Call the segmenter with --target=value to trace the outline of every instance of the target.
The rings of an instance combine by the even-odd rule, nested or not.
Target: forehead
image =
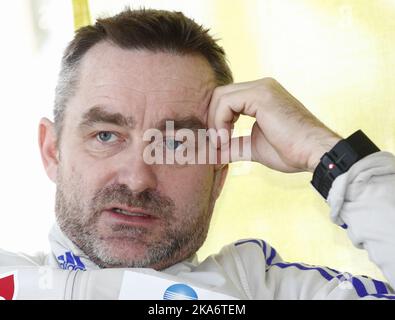
[[[94,105],[107,105],[126,115],[132,113],[136,115],[141,114],[155,118],[162,116],[188,115],[192,114],[204,117],[212,91],[215,86],[215,79],[213,71],[206,59],[196,55],[178,55],[169,53],[122,49],[106,42],[102,42],[96,45],[87,52],[82,61],[80,68],[79,83],[71,112],[80,114],[85,112]]]

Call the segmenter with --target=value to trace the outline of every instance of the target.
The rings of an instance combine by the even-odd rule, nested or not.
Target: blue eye
[[[167,138],[165,141],[166,148],[167,148],[171,150],[175,150],[184,143],[183,142],[183,141],[176,140],[171,138]]]
[[[111,132],[107,131],[100,131],[96,136],[97,139],[101,142],[113,142],[113,140],[117,138],[115,134]]]

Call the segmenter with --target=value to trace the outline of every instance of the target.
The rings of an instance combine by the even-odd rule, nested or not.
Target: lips
[[[139,211],[133,210],[127,210],[115,207],[110,210],[115,213],[122,214],[128,216],[146,217],[148,217],[151,215],[143,213]]]
[[[153,213],[142,208],[131,207],[120,205],[114,205],[104,210],[105,216],[111,220],[108,222],[123,223],[131,223],[135,224],[148,223],[152,222],[158,219]]]

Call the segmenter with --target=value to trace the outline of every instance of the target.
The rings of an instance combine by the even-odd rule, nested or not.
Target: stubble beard
[[[206,239],[212,212],[208,209],[208,205],[203,207],[198,215],[188,212],[184,213],[182,224],[174,218],[175,205],[170,198],[162,196],[153,191],[147,190],[139,194],[134,194],[125,184],[111,185],[97,191],[89,203],[82,201],[83,189],[82,178],[64,181],[60,171],[58,177],[56,195],[56,218],[60,228],[67,237],[93,262],[101,268],[143,268],[148,267],[160,270],[168,267],[194,255]],[[126,225],[111,225],[111,232],[115,237],[122,238],[122,241],[117,241],[117,249],[126,252],[135,246],[144,247],[144,254],[137,257],[129,257],[125,255],[114,255],[114,247],[110,240],[100,236],[98,228],[99,219],[103,208],[111,201],[131,206],[147,208],[159,216],[163,224],[162,231],[159,236],[154,236],[149,228]]]

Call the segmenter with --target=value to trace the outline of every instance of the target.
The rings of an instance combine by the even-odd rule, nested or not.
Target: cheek
[[[93,181],[102,180],[105,175],[111,170],[111,162],[107,160],[101,159],[97,159],[93,157],[86,152],[81,145],[76,144],[74,147],[69,148],[62,158],[63,166],[64,168],[68,168],[69,174],[74,175],[79,175],[87,182]]]
[[[105,182],[106,167],[102,162],[98,161],[93,162],[83,157],[75,152],[69,154],[61,159],[61,168],[62,180],[66,182],[66,186],[69,190],[68,191],[76,197],[80,198],[81,201],[85,202],[89,201],[97,191],[102,187]]]
[[[178,211],[188,208],[194,208],[201,209],[207,206],[210,199],[213,182],[213,170],[210,166],[196,165],[185,167],[186,168],[173,168],[170,166],[158,173],[158,187],[160,191],[174,200]]]

